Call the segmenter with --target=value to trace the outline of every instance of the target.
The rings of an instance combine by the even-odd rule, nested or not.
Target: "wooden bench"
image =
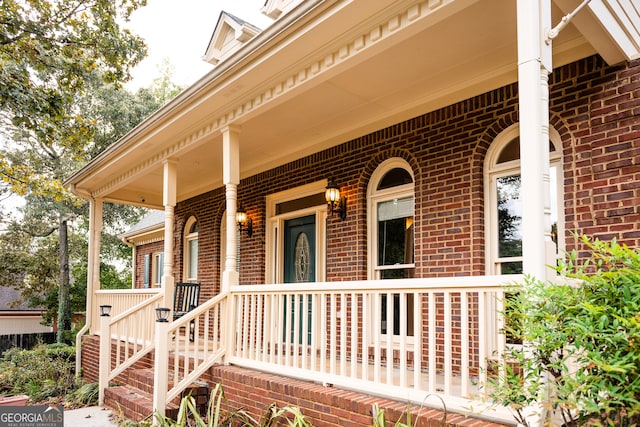
[[[200,284],[198,283],[179,282],[175,284],[173,311],[173,320],[176,320],[183,316],[190,311],[197,307],[199,303],[200,291]],[[189,336],[191,341],[194,341],[195,323],[193,320],[190,324],[190,331]]]

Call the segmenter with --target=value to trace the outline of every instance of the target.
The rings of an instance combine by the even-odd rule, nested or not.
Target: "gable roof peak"
[[[260,33],[261,29],[225,11],[221,11],[216,25],[214,31],[204,55],[203,60],[213,65],[217,64],[230,56],[256,35]]]

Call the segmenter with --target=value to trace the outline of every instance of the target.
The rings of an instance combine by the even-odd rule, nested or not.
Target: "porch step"
[[[130,383],[125,385],[110,387],[105,390],[105,406],[113,409],[115,413],[127,420],[137,422],[144,421],[151,421],[153,417],[153,369],[140,369],[130,372]],[[209,389],[206,383],[196,382],[188,387],[179,397],[168,403],[165,412],[166,417],[176,420],[179,407],[182,397],[190,395],[195,398],[197,407],[200,414],[204,414],[208,403],[209,395]]]

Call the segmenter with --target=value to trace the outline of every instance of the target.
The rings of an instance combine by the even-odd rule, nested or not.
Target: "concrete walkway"
[[[96,406],[82,408],[64,411],[64,427],[118,427],[117,423],[118,419],[110,409]]]

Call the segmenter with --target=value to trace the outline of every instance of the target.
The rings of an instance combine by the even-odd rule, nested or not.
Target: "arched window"
[[[519,126],[515,124],[500,133],[493,142],[485,157],[485,208],[486,264],[487,274],[519,274],[523,272],[522,245],[522,213]],[[554,129],[550,128],[549,152],[550,158],[550,190],[552,233],[552,238],[556,245],[556,255],[560,254],[564,246],[564,230],[562,178],[561,145],[559,134]]]
[[[195,217],[190,217],[185,225],[184,234],[184,273],[183,271],[184,280],[188,282],[196,282],[198,278],[198,231],[199,228],[198,223]]]
[[[374,279],[407,278],[414,277],[415,268],[414,257],[414,182],[411,167],[402,159],[391,159],[382,163],[373,174],[368,189],[368,200],[370,248],[370,277]]]
[[[404,159],[394,158],[383,162],[372,175],[368,188],[369,248],[369,276],[374,279],[392,279],[411,278],[415,276],[414,250],[414,179],[412,169]],[[400,294],[393,294],[392,309],[393,323],[393,335],[398,336],[401,328],[400,313],[406,309],[406,328],[408,336],[413,336],[413,294],[406,294],[405,307],[401,309]],[[387,295],[381,295],[380,306],[381,334],[388,334],[387,329],[388,322],[387,315]]]

